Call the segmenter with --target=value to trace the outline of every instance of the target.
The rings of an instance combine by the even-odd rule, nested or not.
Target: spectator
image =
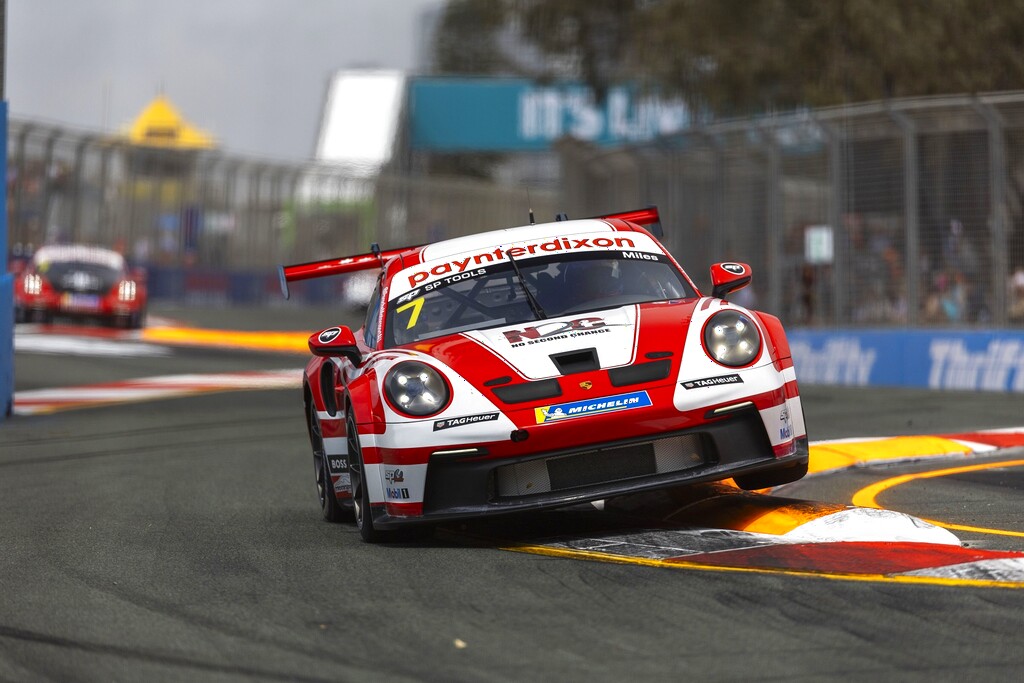
[[[1009,288],[1007,304],[1008,316],[1008,321],[1012,324],[1024,324],[1024,266],[1019,266],[1011,276],[1009,280]]]

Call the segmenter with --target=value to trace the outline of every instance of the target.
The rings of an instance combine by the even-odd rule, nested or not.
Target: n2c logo
[[[601,318],[589,317],[566,322],[552,322],[524,328],[523,330],[508,330],[504,332],[507,341],[512,344],[517,344],[529,340],[547,339],[562,334],[584,330],[590,330],[608,326]]]

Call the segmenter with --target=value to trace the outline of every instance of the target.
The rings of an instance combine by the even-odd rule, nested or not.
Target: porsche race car
[[[741,262],[711,265],[712,292],[703,295],[657,238],[661,227],[656,208],[585,219],[556,221],[482,233],[426,245],[281,267],[279,273],[286,298],[290,282],[366,269],[380,269],[362,328],[332,326],[309,336],[312,357],[304,370],[303,399],[322,514],[328,521],[354,520],[364,541],[384,540],[392,530],[411,525],[576,504],[643,491],[732,478],[743,489],[762,489],[797,480],[807,472],[808,442],[792,359],[783,326],[776,317],[729,303],[728,294],[750,283],[751,269]]]
[[[56,317],[79,319],[98,319],[114,325],[132,328],[141,328],[146,316],[147,296],[144,278],[141,271],[131,271],[122,255],[112,250],[97,246],[73,244],[69,245],[49,245],[39,248],[18,277],[15,286],[15,318],[17,322],[31,321],[50,322]]]

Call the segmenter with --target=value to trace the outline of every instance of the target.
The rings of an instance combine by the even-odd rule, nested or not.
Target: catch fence
[[[316,163],[290,164],[206,151],[196,152],[134,147],[118,137],[70,130],[38,122],[11,120],[8,142],[9,241],[15,258],[48,241],[78,241],[113,246],[152,272],[155,295],[178,296],[210,290],[231,300],[265,300],[276,295],[275,265],[365,252],[374,241],[385,249],[525,223],[531,206],[540,221],[566,211],[572,218],[657,205],[662,213],[668,247],[703,287],[712,261],[747,261],[754,269],[754,285],[735,296],[780,316],[789,325],[816,327],[1024,326],[1024,92],[987,95],[905,99],[718,123],[638,146],[609,149],[569,140],[558,143],[562,183],[557,190],[526,189],[484,182],[363,173],[360,169]]]
[[[639,204],[657,204],[664,218],[667,244],[691,274],[702,276],[713,261],[734,260],[750,263],[754,270],[754,286],[740,295],[794,324],[812,326],[1022,326],[1024,319],[1024,93],[905,99],[714,124],[640,146],[608,150],[572,141],[561,142],[564,206],[571,212],[591,214]]]

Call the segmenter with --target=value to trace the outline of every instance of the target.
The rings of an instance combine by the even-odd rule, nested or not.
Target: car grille
[[[704,442],[698,434],[673,437],[652,442],[537,459],[497,468],[495,474],[497,494],[503,498],[513,498],[609,483],[640,477],[676,472],[701,465],[706,461]]]

